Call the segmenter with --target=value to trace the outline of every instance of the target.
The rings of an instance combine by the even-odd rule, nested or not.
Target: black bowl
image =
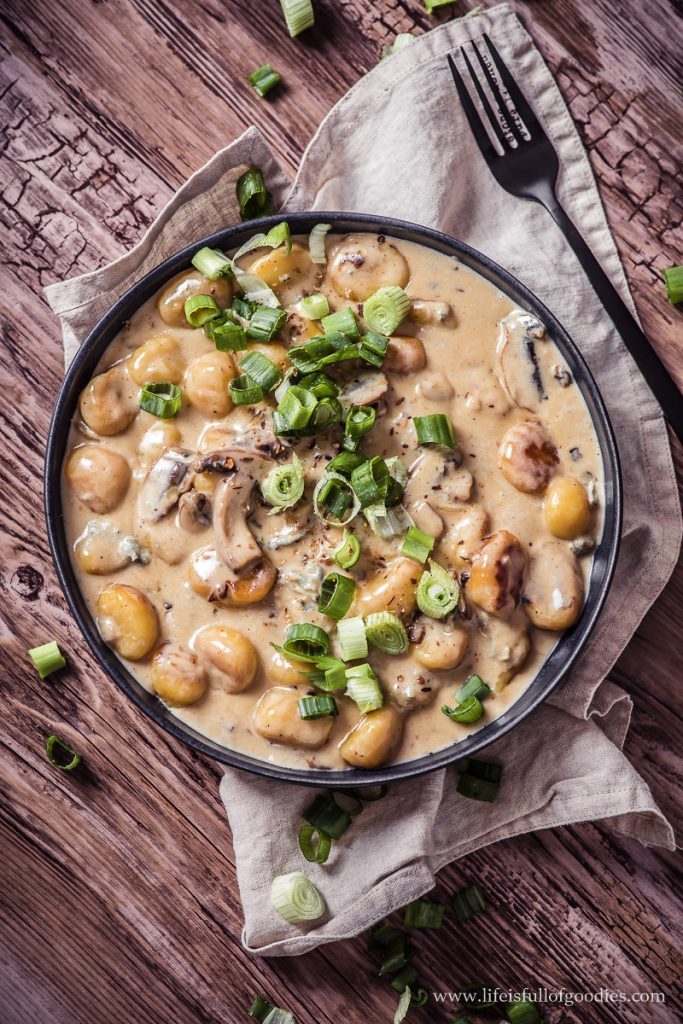
[[[68,603],[94,655],[124,693],[165,730],[197,750],[226,764],[265,776],[309,785],[324,786],[375,784],[423,774],[480,751],[527,717],[552,691],[574,663],[593,628],[604,603],[613,576],[621,533],[622,499],[620,471],[615,439],[602,398],[587,366],[567,332],[547,308],[515,278],[481,253],[447,235],[406,222],[364,215],[318,212],[287,215],[293,234],[306,234],[317,222],[331,223],[335,233],[354,231],[382,233],[418,243],[454,257],[486,278],[523,308],[536,314],[547,326],[585,400],[596,430],[604,465],[605,502],[603,535],[595,553],[584,611],[576,625],[563,635],[525,692],[503,715],[458,743],[414,760],[371,771],[352,769],[343,771],[315,770],[305,771],[271,764],[231,750],[207,738],[176,718],[156,697],[141,686],[101,638],[78,587],[70,559],[64,530],[60,478],[70,424],[80,393],[92,375],[105,350],[127,319],[171,277],[189,266],[192,255],[203,245],[229,250],[238,246],[258,230],[266,230],[283,219],[279,215],[222,230],[186,247],[137,282],[114,305],[90,333],[69,368],[59,393],[50,427],[46,457],[45,500],[48,535],[58,575]]]

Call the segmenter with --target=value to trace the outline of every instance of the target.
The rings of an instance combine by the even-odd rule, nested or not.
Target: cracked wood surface
[[[0,103],[4,128],[0,157],[0,212],[5,266],[0,374],[3,490],[0,631],[3,658],[0,817],[0,1020],[5,1024],[104,1024],[165,1021],[240,1024],[256,991],[294,1010],[301,1024],[392,1020],[395,995],[372,975],[361,940],[331,946],[297,960],[263,961],[246,956],[239,944],[241,918],[230,838],[217,793],[220,769],[154,728],[104,679],[70,619],[52,569],[40,509],[44,440],[63,365],[58,327],[41,297],[44,284],[101,266],[132,245],[179,184],[217,148],[254,121],[291,172],[326,110],[376,61],[381,46],[400,31],[423,30],[474,5],[464,2],[431,20],[417,0],[317,0],[318,26],[295,42],[287,39],[275,0],[251,4],[230,0],[66,0],[4,1],[0,8]],[[482,974],[506,989],[528,983],[572,991],[665,992],[668,1004],[612,1003],[546,1012],[548,1022],[673,1022],[675,986],[680,970],[675,933],[679,881],[673,856],[626,841],[602,825],[584,825],[520,837],[478,852],[440,873],[437,898],[477,878],[489,893],[491,909],[466,927],[418,937],[418,963],[427,988],[449,990]],[[580,5],[569,0],[515,3],[556,75],[588,149],[644,328],[679,382],[683,382],[682,313],[667,305],[660,269],[681,260],[681,3],[597,0]],[[634,719],[625,749],[673,820],[681,808],[674,783],[680,780],[680,623],[683,618],[683,571],[679,569],[611,674],[635,699]],[[84,753],[88,771],[74,779],[57,776],[42,755],[43,738],[56,730]],[[54,636],[70,656],[70,669],[41,684],[27,663],[26,648]],[[271,102],[257,99],[244,78],[266,59],[276,64],[287,84]],[[433,1006],[413,1019],[447,1022],[454,1012]]]

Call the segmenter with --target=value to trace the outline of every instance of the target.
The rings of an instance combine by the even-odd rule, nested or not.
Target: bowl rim
[[[45,460],[44,497],[48,539],[59,582],[72,615],[97,661],[122,692],[159,726],[195,750],[227,766],[277,780],[318,787],[372,786],[426,774],[483,751],[530,715],[560,683],[581,653],[603,608],[613,578],[619,550],[623,511],[622,482],[616,439],[602,396],[581,352],[555,315],[516,277],[481,252],[448,234],[411,222],[379,215],[323,211],[303,211],[269,216],[224,228],[178,250],[131,285],[92,328],[69,366],[57,396],[48,434]],[[80,591],[71,563],[65,534],[61,490],[61,473],[72,416],[80,393],[106,349],[126,320],[169,279],[190,265],[191,257],[202,245],[232,250],[258,231],[266,229],[286,219],[294,235],[307,233],[316,223],[330,223],[334,234],[365,232],[414,242],[453,257],[479,274],[523,308],[539,316],[563,356],[589,410],[597,435],[603,463],[605,497],[602,535],[594,553],[590,580],[581,617],[571,629],[563,633],[533,680],[503,714],[461,740],[421,757],[376,769],[298,769],[252,757],[214,742],[179,719],[149,691],[145,690],[101,638]]]

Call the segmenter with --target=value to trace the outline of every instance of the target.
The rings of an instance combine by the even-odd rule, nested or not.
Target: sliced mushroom
[[[525,311],[516,309],[501,320],[497,348],[497,372],[501,385],[513,403],[532,412],[538,412],[541,403],[548,398],[537,353],[537,344],[546,338],[546,328],[537,317]]]
[[[173,447],[165,450],[146,475],[138,496],[137,511],[140,521],[146,524],[157,522],[165,516],[177,503],[181,495],[191,487],[190,467],[195,453],[179,447]]]
[[[410,466],[408,480],[404,492],[404,504],[415,520],[419,528],[437,537],[443,532],[443,522],[438,512],[451,510],[460,503],[467,501],[470,497],[473,485],[473,478],[470,472],[459,467],[455,458],[446,458],[437,452],[422,451]]]
[[[370,370],[358,373],[346,383],[340,396],[340,400],[343,406],[358,405],[374,405],[386,394],[388,383],[386,376],[378,371]]]
[[[260,455],[242,456],[233,473],[223,476],[216,488],[213,503],[213,519],[215,544],[219,555],[228,567],[239,574],[263,558],[263,553],[251,531],[247,521],[250,510],[251,499],[256,479],[253,473],[253,462],[263,461]]]
[[[200,490],[193,489],[183,494],[180,498],[178,508],[178,523],[184,530],[194,533],[200,532],[211,524],[211,503],[207,494]]]
[[[444,324],[452,320],[453,312],[452,307],[448,302],[441,301],[414,299],[408,316],[410,320],[421,325],[437,325]]]
[[[254,414],[248,407],[236,407],[225,421],[210,424],[201,434],[198,445],[199,451],[204,453],[219,450],[224,452],[232,450],[254,452],[274,458],[286,448],[272,431],[272,418],[264,412]]]

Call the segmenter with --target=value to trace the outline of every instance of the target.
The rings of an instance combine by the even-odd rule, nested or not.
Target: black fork
[[[551,142],[488,35],[483,34],[484,45],[472,42],[469,57],[465,45],[459,49],[469,78],[469,88],[450,54],[448,60],[459,96],[475,138],[491,172],[503,189],[518,197],[535,201],[543,205],[560,227],[587,275],[592,285],[679,439],[683,442],[683,396],[578,230],[558,201],[555,189],[559,168],[558,156]],[[478,97],[484,116],[480,114],[473,95]]]

